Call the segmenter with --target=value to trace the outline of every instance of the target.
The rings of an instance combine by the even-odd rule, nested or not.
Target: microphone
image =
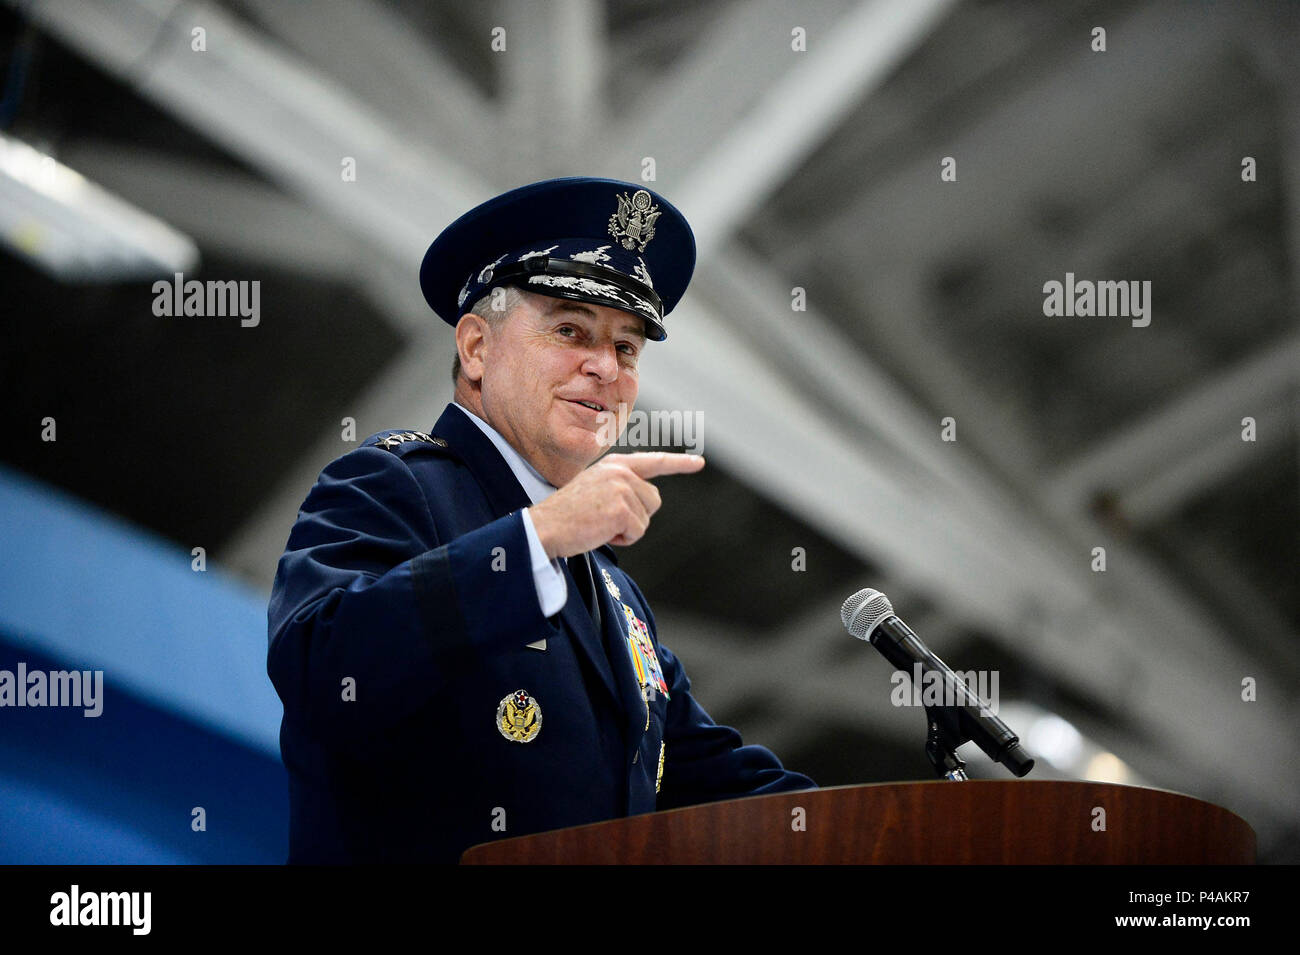
[[[909,673],[936,674],[943,685],[943,700],[955,700],[955,705],[946,708],[956,713],[956,729],[966,737],[955,742],[954,747],[968,739],[976,743],[989,758],[1002,764],[1017,777],[1024,777],[1034,767],[1034,760],[1020,747],[1018,738],[942,660],[938,658],[904,622],[895,615],[891,603],[885,595],[872,589],[862,589],[845,600],[840,613],[845,626],[852,636],[868,641],[897,669]]]

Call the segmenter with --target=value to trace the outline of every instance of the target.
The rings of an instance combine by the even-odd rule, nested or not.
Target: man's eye
[[[630,344],[622,343],[618,346],[623,354],[632,357],[636,357],[637,353],[636,347]]]
[[[571,337],[576,334],[576,329],[572,326],[565,325],[558,328],[558,333],[567,337]]]

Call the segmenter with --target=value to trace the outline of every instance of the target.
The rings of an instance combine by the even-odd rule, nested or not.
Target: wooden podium
[[[1219,806],[1169,791],[1092,782],[982,781],[944,781],[848,786],[725,801],[497,841],[472,847],[461,856],[464,864],[1255,864],[1256,834],[1242,818]]]

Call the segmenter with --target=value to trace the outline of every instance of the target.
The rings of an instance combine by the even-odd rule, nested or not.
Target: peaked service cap
[[[444,229],[427,250],[420,269],[420,284],[426,301],[443,320],[454,327],[466,309],[495,286],[513,285],[541,294],[620,309],[644,319],[647,340],[665,340],[664,316],[678,303],[692,276],[696,254],[693,232],[681,212],[656,193],[640,185],[612,179],[573,177],[540,181],[506,192],[470,210]]]

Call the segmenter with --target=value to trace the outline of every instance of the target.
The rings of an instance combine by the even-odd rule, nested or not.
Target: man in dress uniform
[[[619,568],[614,548],[639,540],[662,501],[651,478],[700,470],[703,458],[681,454],[602,455],[621,432],[638,393],[638,356],[647,343],[666,339],[665,318],[686,290],[696,259],[693,234],[679,211],[651,190],[614,180],[575,178],[540,182],[505,193],[463,215],[432,243],[421,266],[421,287],[432,309],[457,331],[456,396],[430,431],[382,431],[325,467],[303,504],[278,567],[269,608],[268,672],[284,705],[280,747],[290,777],[290,862],[454,861],[475,843],[714,800],[810,788],[816,784],[709,717],[693,697],[681,663],[658,639],[654,617],[636,583]]]

